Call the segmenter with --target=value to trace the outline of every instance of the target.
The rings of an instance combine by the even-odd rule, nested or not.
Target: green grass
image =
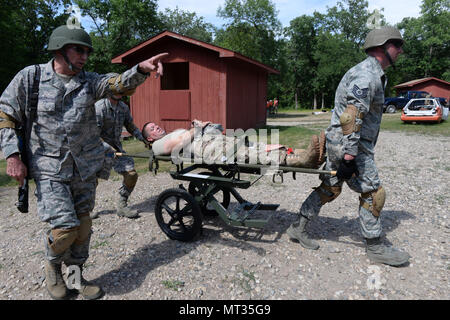
[[[18,186],[18,183],[13,179],[6,175],[6,162],[3,158],[1,161],[0,159],[0,187],[5,187]]]
[[[267,132],[269,135],[274,133],[274,130],[278,130],[279,134],[279,144],[285,145],[289,147],[296,148],[303,148],[308,146],[310,139],[312,135],[320,133],[320,131],[304,127],[296,126],[292,127],[282,126],[266,126],[262,129],[267,129]],[[267,143],[274,143],[277,141],[271,141],[271,139],[268,139]]]
[[[439,124],[435,123],[413,123],[407,124],[402,122],[400,118],[401,114],[398,112],[394,114],[384,114],[383,119],[381,125],[381,130],[411,133],[415,134],[434,135],[450,136],[450,120],[443,121]]]
[[[108,241],[96,241],[96,243],[90,247],[94,248],[92,249],[96,249],[102,247],[110,245],[108,243]]]
[[[384,114],[381,126],[382,131],[404,132],[414,134],[450,136],[450,120],[444,121],[439,124],[404,124],[400,119],[400,113],[392,114]],[[294,148],[305,148],[308,144],[312,135],[319,133],[322,128],[318,128],[317,125],[311,124],[310,125],[289,127],[283,126],[266,126],[262,128],[267,130],[269,137],[267,143],[276,143],[271,141],[270,136],[275,130],[279,130],[279,139],[278,143]],[[127,153],[143,153],[147,151],[142,142],[135,139],[131,139],[123,142],[123,146]],[[18,183],[6,175],[6,161],[2,159],[0,162],[0,187],[17,187]],[[135,162],[135,168],[139,174],[143,174],[148,173],[148,159],[134,158]],[[158,172],[167,172],[173,169],[173,165],[168,162],[159,162],[159,168]],[[305,110],[287,110],[291,114],[308,115],[312,113],[310,108]],[[111,170],[111,178],[115,179],[119,178],[117,173]],[[256,138],[250,138],[252,142]]]
[[[180,291],[178,290],[182,288],[186,284],[182,281],[176,280],[165,280],[161,282],[164,286],[165,288],[170,289],[176,291]]]
[[[122,144],[124,150],[128,153],[133,154],[137,154],[144,153],[148,152],[143,143],[135,139],[124,140]],[[148,172],[149,163],[148,159],[140,158],[134,158],[135,164],[135,168],[138,174],[144,174]],[[172,167],[170,163],[159,161],[159,167],[158,172],[168,172]],[[111,177],[118,176],[118,175],[113,169],[111,172]],[[155,163],[154,166],[155,168]]]

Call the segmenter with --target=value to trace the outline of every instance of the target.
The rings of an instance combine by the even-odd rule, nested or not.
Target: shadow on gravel
[[[239,248],[243,250],[249,250],[254,251],[261,255],[265,255],[265,250],[244,242],[231,239],[221,239],[220,235],[221,231],[207,229],[207,235],[202,236],[199,240],[186,243],[177,241],[169,240],[154,244],[150,243],[142,247],[131,257],[117,268],[93,280],[93,282],[101,285],[103,289],[107,294],[112,296],[125,294],[133,291],[140,287],[145,280],[149,272],[159,267],[159,266],[168,264],[177,259],[195,250],[201,244],[213,242],[219,242],[223,245]],[[153,237],[151,241],[156,240]]]
[[[274,243],[278,241],[289,225],[291,221],[295,218],[295,214],[282,210],[276,211],[262,211],[257,215],[260,215],[271,218],[264,229],[249,228],[228,226],[218,217],[205,217],[202,233],[197,238],[190,242],[181,242],[168,239],[158,243],[152,243],[156,238],[153,237],[148,244],[138,249],[136,253],[128,259],[117,268],[93,280],[94,283],[100,284],[106,293],[112,296],[125,294],[133,291],[140,287],[147,277],[148,273],[160,266],[168,264],[184,256],[197,249],[198,246],[206,244],[218,244],[224,246],[234,247],[246,251],[251,251],[261,256],[265,256],[266,252],[264,248],[256,246],[252,243]],[[152,197],[145,201],[131,207],[143,211],[152,215],[157,197]],[[221,235],[226,232],[230,234],[235,238],[233,239]],[[263,236],[269,239],[262,239]]]
[[[325,239],[336,242],[353,244],[361,247],[365,246],[362,235],[361,235],[359,218],[355,212],[355,217],[350,219],[346,216],[341,218],[325,217],[318,216],[317,218],[313,220],[308,230],[312,239]],[[414,215],[405,211],[383,211],[381,216],[382,222],[382,229],[384,234],[387,234],[393,231],[400,225],[403,220],[415,219]],[[350,237],[353,242],[339,240],[340,237]]]
[[[151,197],[144,201],[137,204],[129,205],[130,209],[136,209],[139,213],[143,213],[145,214],[150,212],[151,213],[155,212],[154,211],[154,207],[158,196],[156,195]],[[108,209],[102,210],[97,212],[98,216],[108,215],[112,214],[116,214],[116,209],[114,208],[115,209]],[[115,203],[112,205],[115,207]]]
[[[140,287],[147,277],[148,273],[160,266],[168,264],[196,250],[198,246],[205,244],[218,244],[231,247],[235,247],[247,251],[252,251],[261,256],[266,255],[266,250],[252,243],[277,243],[291,223],[297,219],[297,214],[284,210],[262,211],[258,214],[270,219],[263,229],[228,226],[218,217],[205,217],[203,224],[203,232],[192,242],[181,242],[168,239],[160,243],[152,243],[156,238],[151,238],[150,243],[138,249],[136,253],[115,269],[97,278],[94,282],[100,284],[108,295],[112,296],[125,294],[133,291]],[[319,239],[326,239],[332,241],[351,244],[357,246],[363,246],[363,240],[360,232],[359,217],[351,218],[346,217],[338,218],[319,216],[310,225],[309,232],[312,238]],[[396,229],[403,220],[415,219],[413,214],[403,211],[384,211],[382,217],[382,224],[384,233],[389,233]],[[132,208],[147,213],[153,214],[157,196],[155,196],[138,204],[133,205]],[[234,239],[220,236],[225,232],[231,234]],[[339,240],[340,237],[350,237],[353,242]]]

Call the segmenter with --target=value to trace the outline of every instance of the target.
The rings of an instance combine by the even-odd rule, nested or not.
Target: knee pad
[[[74,241],[75,244],[80,245],[84,243],[89,237],[91,233],[92,221],[90,217],[89,213],[87,213],[78,216],[80,222],[80,226],[78,228],[78,233],[76,238]]]
[[[131,190],[133,190],[137,182],[138,176],[137,172],[134,170],[131,171],[123,173],[123,178],[124,176],[123,182],[126,187]]]
[[[360,199],[360,206],[361,206],[371,212],[375,217],[379,217],[382,209],[384,207],[386,195],[385,189],[381,186],[375,191],[366,193],[362,193]],[[371,205],[367,200],[367,199],[371,199]]]
[[[78,233],[78,227],[67,229],[52,229],[50,233],[52,237],[48,239],[50,249],[57,255],[64,253],[73,243],[77,237]]]
[[[336,187],[329,186],[323,183],[318,187],[313,189],[318,192],[321,202],[322,206],[326,203],[330,202],[337,198],[341,192],[342,188],[341,186],[334,186]]]
[[[362,115],[357,108],[353,105],[348,105],[340,117],[340,122],[342,129],[343,135],[347,135],[359,131],[361,126],[355,122],[357,118],[362,119]]]

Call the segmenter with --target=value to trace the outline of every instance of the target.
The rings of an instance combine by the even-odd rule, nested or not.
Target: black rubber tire
[[[388,105],[386,108],[386,113],[396,113],[396,106],[394,105]]]
[[[158,224],[163,232],[171,239],[185,242],[190,241],[198,234],[201,233],[202,225],[202,215],[200,207],[192,196],[187,191],[180,189],[174,188],[166,190],[159,195],[155,208],[155,216]]]

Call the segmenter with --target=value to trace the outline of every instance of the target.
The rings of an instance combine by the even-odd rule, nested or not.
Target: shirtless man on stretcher
[[[143,138],[152,143],[152,148],[154,155],[170,155],[189,154],[201,158],[204,162],[213,163],[225,162],[230,155],[236,157],[238,162],[247,163],[252,159],[256,160],[258,164],[275,164],[283,166],[309,168],[317,169],[324,162],[325,154],[325,138],[323,130],[319,136],[313,135],[307,149],[292,149],[282,145],[269,145],[262,143],[258,143],[247,146],[243,143],[239,143],[239,138],[227,136],[222,134],[223,129],[221,125],[195,120],[193,120],[190,129],[178,129],[168,134],[163,129],[153,122],[146,123],[142,130]]]

